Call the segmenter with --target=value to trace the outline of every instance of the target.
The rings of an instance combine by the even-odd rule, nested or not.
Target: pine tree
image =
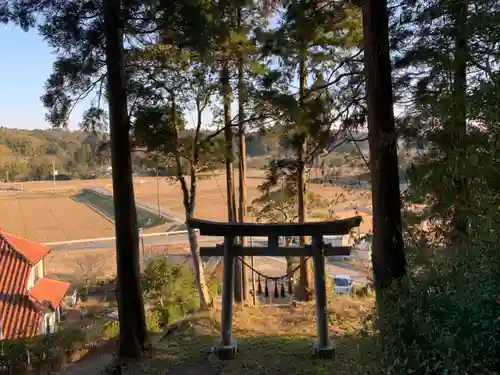
[[[389,22],[387,4],[385,0],[364,2],[362,7],[365,51],[364,52],[366,83],[371,174],[372,192],[373,220],[372,258],[375,283],[379,290],[389,286],[395,280],[401,280],[405,274],[406,259],[405,261],[401,216],[401,199],[400,195],[397,152],[397,137],[393,109],[391,71],[391,65],[389,51]]]
[[[128,115],[123,44],[123,34],[124,21],[121,17],[122,9],[120,0],[110,0],[105,3],[103,11],[104,31],[106,42],[105,54],[106,58],[108,97],[110,117],[110,127],[114,208],[115,212],[115,224],[117,253],[118,303],[120,322],[120,345],[118,354],[120,358],[136,358],[140,356],[142,351],[147,349],[147,333],[142,292],[140,286],[139,247],[139,241],[132,175],[131,147],[129,135],[130,123]]]
[[[128,33],[132,18],[145,9],[128,2],[125,13],[119,0],[108,1],[103,4],[92,1],[47,2],[34,0],[27,2],[10,1],[4,6],[2,15],[26,28],[36,26],[46,42],[58,52],[53,72],[47,80],[42,100],[48,111],[47,120],[54,127],[67,127],[69,115],[76,104],[90,95],[95,94],[90,106],[84,114],[81,124],[82,129],[95,131],[103,129],[107,126],[107,113],[102,107],[105,95],[110,105],[112,155],[117,246],[118,296],[120,327],[120,339],[119,356],[124,357],[138,357],[148,344],[142,297],[139,280],[139,253],[136,210],[133,190],[129,132],[130,128],[128,114],[122,33]],[[130,18],[122,19],[121,14],[126,14]]]
[[[285,10],[282,20],[272,31],[260,30],[257,33],[264,55],[277,58],[280,66],[272,70],[262,79],[261,104],[260,110],[279,123],[284,148],[289,150],[294,154],[292,159],[278,161],[271,170],[278,170],[277,166],[287,168],[295,177],[292,183],[296,186],[292,190],[298,195],[298,222],[306,221],[305,211],[307,186],[306,171],[318,153],[328,149],[335,142],[340,131],[334,128],[341,123],[341,129],[354,119],[361,109],[357,104],[362,94],[360,79],[362,71],[358,48],[360,37],[359,13],[351,7],[338,3],[321,4],[304,1],[283,2]],[[310,275],[308,262],[302,256],[301,261],[298,297],[302,299],[309,299]],[[296,92],[293,87],[297,85],[300,87]],[[268,181],[279,181],[276,177]]]
[[[412,202],[426,204],[430,208],[419,215],[414,215],[417,223],[428,222],[436,229],[438,241],[447,241],[453,244],[460,244],[470,235],[471,221],[483,208],[476,207],[479,201],[472,196],[483,196],[488,173],[480,173],[482,177],[478,179],[478,167],[489,165],[483,158],[488,154],[488,158],[493,157],[490,145],[492,130],[488,124],[493,124],[497,116],[498,95],[494,94],[498,88],[498,59],[493,50],[494,39],[499,35],[498,19],[500,14],[497,2],[490,0],[475,1],[473,6],[466,0],[447,0],[443,1],[419,1],[400,7],[393,21],[393,47],[399,50],[395,63],[396,86],[398,97],[405,97],[408,109],[403,134],[408,140],[421,149],[421,154],[414,162],[410,170]],[[415,39],[407,32],[409,28],[415,29]],[[481,158],[484,162],[479,166],[476,159]]]

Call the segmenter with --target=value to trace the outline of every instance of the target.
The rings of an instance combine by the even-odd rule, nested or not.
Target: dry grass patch
[[[335,297],[330,304],[330,333],[337,346],[337,354],[335,360],[320,360],[312,357],[312,341],[316,336],[315,312],[313,304],[298,304],[294,306],[272,306],[250,307],[243,309],[235,308],[233,323],[233,335],[238,340],[239,355],[231,361],[219,361],[210,352],[211,346],[218,340],[220,310],[216,309],[203,317],[187,321],[176,331],[162,340],[157,347],[152,359],[128,368],[130,374],[213,375],[217,374],[234,375],[250,374],[255,375],[278,373],[287,374],[368,374],[375,373],[372,365],[374,362],[373,339],[364,328],[366,319],[372,311],[373,298],[357,299],[349,297]]]
[[[208,174],[211,179],[199,179],[197,186],[197,202],[195,212],[196,217],[210,220],[223,221],[227,220],[225,177],[224,173],[215,172]],[[310,184],[309,189],[320,196],[328,202],[337,199],[339,195],[344,195],[334,207],[335,215],[341,218],[355,215],[356,206],[371,209],[371,192],[367,189],[354,189],[328,185]],[[175,212],[182,217],[185,213],[182,201],[182,193],[177,183],[173,183],[164,178],[160,178],[159,182],[160,198],[160,203],[163,208]],[[135,183],[135,193],[136,199],[153,205],[157,205],[156,177],[140,177],[135,180],[143,183]],[[249,170],[249,177],[247,181],[247,200],[248,204],[261,195],[258,189],[264,178],[264,171],[254,170]],[[360,230],[368,232],[371,227],[371,215],[360,212],[364,219]],[[251,221],[252,217],[248,217],[246,221]],[[237,181],[234,189],[238,189]],[[326,214],[329,207],[325,207]],[[109,184],[108,189],[113,187]]]
[[[112,188],[111,179],[105,178],[94,180],[82,180],[58,181],[56,185],[58,190],[54,193],[51,189],[54,184],[50,181],[41,181],[22,183],[23,191],[15,194],[0,193],[0,212],[9,214],[0,217],[0,227],[9,232],[39,242],[46,242],[114,236],[113,224],[84,204],[73,201],[70,196],[83,188],[98,186]],[[225,181],[224,173],[209,173],[210,179],[199,179],[197,189],[198,196],[195,215],[200,218],[221,221],[227,220]],[[343,195],[334,208],[334,212],[337,217],[342,218],[355,215],[355,207],[364,207],[371,210],[371,195],[368,189],[347,189],[337,186],[310,184],[309,189],[329,202],[336,199],[339,195]],[[182,201],[182,195],[178,183],[172,183],[164,178],[159,178],[160,203],[163,208],[174,212],[183,217],[185,213]],[[155,207],[157,203],[157,177],[135,177],[134,182],[135,197],[138,201],[146,202]],[[257,170],[248,170],[247,197],[249,203],[260,195],[257,187],[263,182],[264,172]],[[360,231],[367,232],[371,227],[371,215],[360,212],[364,219]],[[146,229],[145,233],[167,231],[173,225],[167,224],[162,226]],[[249,216],[246,221],[252,221]],[[324,213],[329,211],[327,206]]]
[[[85,238],[113,236],[114,230],[113,224],[83,204],[73,201],[68,193],[34,192],[29,192],[7,197],[0,196],[0,210],[3,214],[0,218],[0,226],[6,231],[37,242],[45,242],[71,240]]]
[[[83,203],[74,201],[71,197],[81,188],[92,186],[86,181],[63,181],[61,189],[69,183],[76,182],[78,189],[71,192],[55,191],[40,191],[47,183],[46,181],[25,183],[23,192],[12,195],[0,195],[0,212],[4,214],[0,215],[0,227],[5,231],[36,242],[45,242],[66,241],[79,239],[108,237],[115,236],[114,224],[100,214]],[[171,230],[174,224],[166,222],[166,224],[146,229],[143,233],[153,233]],[[93,186],[105,186],[108,180],[93,180]]]

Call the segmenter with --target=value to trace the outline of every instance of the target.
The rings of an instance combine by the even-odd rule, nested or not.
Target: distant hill
[[[108,142],[108,134],[96,134],[79,131],[57,130],[35,130],[13,129],[0,127],[0,180],[21,181],[51,178],[53,169],[65,178],[88,178],[97,175],[102,171],[106,171],[110,163],[109,151],[105,146]],[[281,145],[278,132],[271,130],[264,133],[256,131],[247,133],[246,148],[250,168],[263,168],[270,157],[285,156],[285,151]],[[133,156],[134,173],[148,173],[152,164],[147,160],[148,155],[143,152],[136,152]],[[356,153],[357,149],[353,143],[345,143],[335,149],[335,154],[343,154]],[[357,144],[364,151],[368,152],[368,141],[362,141]],[[363,138],[364,134],[353,134],[357,138]]]
[[[0,127],[0,179],[17,180],[42,179],[52,175],[53,165],[59,174],[64,174],[77,177],[84,177],[93,171],[96,165],[101,163],[103,155],[98,154],[99,147],[107,140],[104,134],[97,135],[76,131],[54,130],[25,130]]]

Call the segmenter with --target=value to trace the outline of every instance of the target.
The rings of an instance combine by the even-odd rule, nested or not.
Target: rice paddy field
[[[58,181],[54,184],[50,181],[40,181],[17,184],[8,184],[0,183],[0,226],[3,230],[34,241],[43,242],[63,241],[79,239],[114,236],[114,225],[110,220],[82,202],[77,202],[72,198],[82,189],[92,187],[105,187],[112,189],[111,178],[106,179]],[[367,233],[371,227],[371,198],[370,191],[365,189],[316,184],[311,184],[308,188],[328,202],[333,202],[332,211],[337,218],[343,218],[355,215],[358,208],[358,214],[363,215],[364,221],[360,230]],[[144,177],[137,177],[134,181],[136,200],[156,208],[159,199],[161,209],[183,216],[182,194],[179,185],[166,178]],[[198,181],[198,192],[195,216],[199,218],[220,221],[228,220],[225,199],[225,175],[214,173]],[[250,169],[247,182],[248,203],[259,196],[258,186],[263,182],[263,171]],[[167,231],[172,227],[171,222],[145,229],[145,233]],[[328,216],[328,207],[325,207],[324,219]],[[252,221],[252,217],[247,217],[247,221]]]
[[[19,194],[7,196],[0,196],[0,226],[7,232],[38,242],[60,241],[85,238],[113,236],[114,228],[112,223],[85,205],[72,200],[69,194],[58,192],[54,193],[44,192],[40,193],[32,192],[24,192]]]
[[[361,232],[369,232],[371,228],[371,190],[360,188],[352,188],[322,184],[309,184],[308,189],[329,203],[336,218],[345,218],[357,215],[363,216],[363,222],[360,229]],[[221,221],[227,221],[225,174],[214,174],[206,176],[210,178],[199,180],[197,185],[198,193],[197,204],[195,210],[195,217],[203,219]],[[169,183],[164,179],[160,179],[159,187],[160,193],[160,206],[184,216],[184,208],[182,204],[182,195],[181,190],[177,183]],[[153,205],[157,205],[156,178],[141,178],[142,182],[135,185],[135,194],[138,201],[147,202]],[[261,196],[258,187],[263,181],[264,175],[262,170],[250,170],[247,179],[247,201],[249,206],[255,198]],[[328,218],[328,207],[325,206],[323,218],[311,218],[310,221]],[[252,217],[248,216],[246,221],[253,221]],[[237,178],[236,179],[236,189],[238,189]],[[112,184],[107,187],[112,188]]]

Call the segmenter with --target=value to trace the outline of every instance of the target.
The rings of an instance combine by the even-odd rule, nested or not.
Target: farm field
[[[371,194],[369,190],[360,188],[354,189],[318,184],[309,184],[309,190],[319,195],[324,199],[329,202],[343,195],[333,207],[337,218],[344,218],[356,215],[356,207],[359,207],[359,213],[364,219],[360,229],[363,233],[371,230],[372,215],[362,211],[371,212]],[[225,175],[221,174],[208,179],[199,180],[197,186],[198,195],[195,213],[196,218],[220,221],[227,221]],[[160,179],[160,203],[162,207],[184,216],[184,208],[182,202],[182,194],[179,186],[168,182],[164,179]],[[138,201],[147,202],[155,206],[157,202],[156,178],[141,178],[143,183],[135,185],[135,194]],[[250,170],[247,182],[247,200],[249,204],[260,195],[258,187],[263,181],[263,172],[259,170]],[[325,206],[325,220],[329,209]],[[252,221],[252,217],[247,217],[247,221]],[[236,180],[236,190],[238,185]],[[112,184],[107,187],[112,188]],[[315,218],[310,220],[319,220]]]
[[[57,181],[54,193],[52,181],[39,181],[20,184],[0,184],[0,221],[0,227],[6,231],[39,242],[47,242],[113,236],[114,232],[113,224],[84,204],[73,201],[71,197],[83,188],[94,187],[103,187],[112,188],[111,179]],[[329,202],[343,195],[333,207],[336,217],[343,218],[355,215],[357,206],[364,219],[360,230],[367,233],[371,227],[371,215],[366,212],[371,212],[371,198],[370,191],[365,189],[345,189],[341,187],[316,184],[310,184],[309,189]],[[227,220],[227,211],[225,201],[225,178],[223,174],[214,174],[208,179],[200,179],[198,183],[198,196],[195,214],[198,218],[221,221]],[[162,210],[169,210],[183,216],[182,194],[178,185],[164,178],[159,178],[160,203]],[[136,200],[156,206],[157,202],[156,177],[136,177],[135,182]],[[258,185],[263,181],[263,170],[250,170],[248,174],[247,193],[249,203],[259,196]],[[150,233],[170,230],[170,223],[147,229],[144,233]],[[9,187],[14,187],[22,191],[4,191]],[[325,206],[325,219],[328,210]],[[252,221],[252,217],[248,217],[247,221]]]
[[[113,224],[83,204],[73,201],[68,193],[34,193],[27,192],[19,194],[6,196],[0,195],[0,226],[3,230],[34,241],[41,242],[59,241],[86,238],[112,236],[114,232]]]
[[[74,201],[71,197],[83,188],[105,186],[111,184],[111,179],[104,179],[100,180],[90,180],[58,181],[56,191],[52,191],[53,185],[51,181],[39,181],[20,184],[0,184],[0,228],[15,235],[37,242],[50,242],[114,236],[114,225],[104,217],[83,203]],[[167,224],[143,230],[145,234],[163,231],[167,231],[171,224]],[[17,189],[23,189],[15,192],[4,190],[9,187],[13,187]]]

